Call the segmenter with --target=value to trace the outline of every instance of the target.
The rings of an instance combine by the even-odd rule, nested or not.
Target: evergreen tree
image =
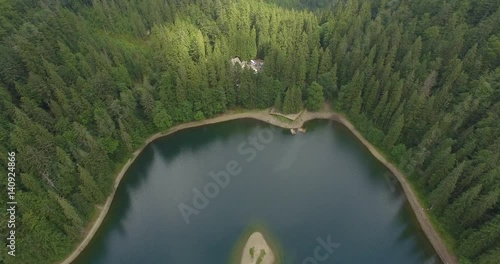
[[[307,108],[312,111],[317,111],[321,109],[324,103],[323,91],[323,87],[319,84],[317,82],[313,82],[309,87],[308,89],[308,93]]]
[[[429,197],[431,202],[435,209],[434,210],[437,214],[441,214],[443,210],[448,204],[448,202],[455,188],[457,182],[463,170],[465,163],[463,162],[457,166],[445,179],[440,182],[434,190],[430,193]]]
[[[473,257],[479,255],[481,252],[490,248],[492,244],[500,238],[500,216],[496,216],[496,217],[489,221],[479,229],[475,230],[463,240],[461,242],[459,246],[459,250],[464,256],[469,257]]]
[[[82,194],[89,203],[98,203],[102,201],[103,200],[103,196],[97,184],[90,174],[87,170],[80,166],[78,168],[80,175],[81,184],[80,189]]]
[[[461,223],[465,227],[469,227],[474,224],[480,219],[484,217],[486,212],[494,207],[497,203],[499,199],[500,193],[500,189],[496,189],[489,192],[481,197],[473,204],[468,208],[467,207],[467,212],[464,216]]]
[[[479,264],[488,264],[497,262],[500,257],[500,247],[498,247],[496,248],[491,250],[486,253],[482,254],[479,259]]]
[[[470,207],[474,202],[477,198],[482,189],[482,185],[478,185],[465,192],[448,206],[444,212],[444,218],[450,223],[460,223],[460,220],[466,211],[466,209]]]
[[[404,125],[404,114],[400,115],[396,118],[394,123],[392,124],[391,125],[388,133],[384,140],[383,144],[390,148],[397,142],[401,132]]]
[[[279,92],[276,96],[274,104],[274,109],[276,109],[278,111],[282,111],[283,105],[282,98],[280,93]]]

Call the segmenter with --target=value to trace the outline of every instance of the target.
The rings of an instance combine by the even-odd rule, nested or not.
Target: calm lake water
[[[151,263],[194,264],[227,264],[240,235],[253,223],[262,223],[282,249],[283,263],[441,263],[432,247],[419,227],[401,188],[387,175],[391,175],[343,125],[329,121],[313,121],[306,123],[307,133],[293,136],[288,130],[281,129],[253,120],[236,120],[182,131],[156,141],[147,147],[130,168],[122,182],[106,219],[94,239],[75,263],[124,264]],[[224,189],[218,186],[211,174],[223,175],[220,171],[233,173]],[[327,240],[339,246],[328,253],[322,248],[315,259],[315,249],[322,246],[318,240]],[[209,192],[206,200],[195,196],[196,190]],[[182,215],[179,205],[185,210]]]

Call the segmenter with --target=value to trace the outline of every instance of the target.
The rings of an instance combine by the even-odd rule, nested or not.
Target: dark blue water
[[[76,262],[106,264],[121,263],[173,263],[177,264],[228,263],[233,248],[244,231],[253,223],[262,223],[282,249],[283,263],[441,263],[421,230],[400,187],[394,184],[390,174],[347,129],[340,124],[326,121],[314,121],[307,124],[307,134],[290,135],[289,131],[251,120],[238,120],[219,124],[185,130],[161,139],[148,146],[129,170],[121,184],[107,218],[94,239]],[[197,198],[197,204],[192,203],[197,190],[211,197]],[[337,247],[325,250],[320,241],[329,241]],[[230,176],[220,178],[219,186],[210,173]]]

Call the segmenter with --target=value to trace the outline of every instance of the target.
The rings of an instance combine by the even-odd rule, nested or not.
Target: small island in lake
[[[275,257],[273,252],[263,236],[261,232],[254,232],[248,239],[243,249],[241,260],[240,264],[275,264]]]

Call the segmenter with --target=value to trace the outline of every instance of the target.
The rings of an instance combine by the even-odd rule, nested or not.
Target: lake
[[[319,120],[306,122],[307,133],[291,135],[289,130],[277,128],[259,121],[244,119],[184,130],[160,139],[149,145],[130,167],[117,191],[115,199],[105,220],[93,240],[74,263],[125,264],[131,263],[216,264],[228,263],[234,246],[248,227],[256,223],[265,227],[282,249],[282,263],[419,263],[441,263],[431,245],[421,230],[401,188],[387,168],[377,161],[346,127],[333,121]]]

